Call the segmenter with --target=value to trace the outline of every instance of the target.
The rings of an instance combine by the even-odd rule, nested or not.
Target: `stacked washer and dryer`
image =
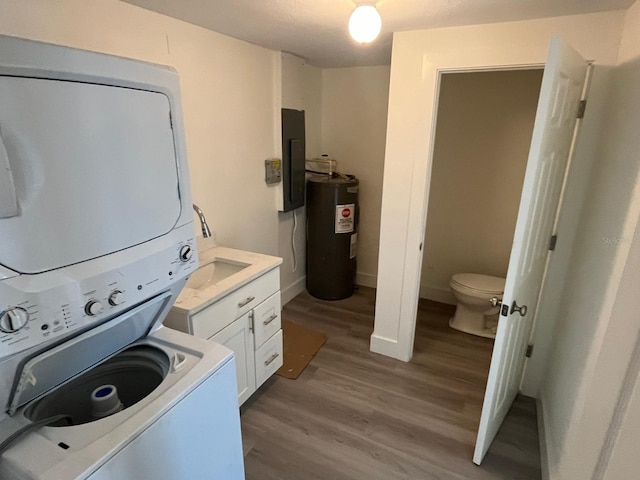
[[[239,416],[233,354],[223,346],[162,327],[164,317],[198,263],[195,248],[193,217],[177,73],[166,67],[0,35],[0,405],[0,479],[68,480],[73,479],[244,479]]]

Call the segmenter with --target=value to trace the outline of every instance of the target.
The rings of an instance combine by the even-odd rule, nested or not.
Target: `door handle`
[[[0,176],[0,218],[9,218],[17,216],[19,213],[18,203],[13,175],[9,161],[8,155],[1,136],[0,137],[0,172],[3,172]]]
[[[497,297],[492,297],[489,301],[492,307],[500,307],[502,304],[502,299],[498,299]]]
[[[515,300],[514,300],[511,306],[510,314],[512,314],[516,312],[519,312],[520,316],[523,317],[526,315],[527,311],[527,307],[526,305],[518,306]]]

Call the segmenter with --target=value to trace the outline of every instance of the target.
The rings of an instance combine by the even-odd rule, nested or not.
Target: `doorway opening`
[[[440,77],[436,121],[420,284],[420,299],[416,321],[418,328],[446,328],[448,347],[440,346],[448,351],[457,351],[474,358],[458,358],[456,365],[470,369],[465,374],[474,375],[482,384],[482,392],[487,381],[500,307],[491,307],[490,298],[494,296],[501,300],[508,268],[542,81],[543,68],[517,69],[442,73]],[[481,290],[488,285],[468,285],[464,306],[460,306],[461,296],[454,297],[450,283],[455,274],[456,279],[482,279],[498,290],[489,295]],[[482,326],[477,328],[471,324],[452,322],[456,308],[475,309]],[[481,401],[468,400],[468,411],[477,426],[481,416]],[[414,355],[420,356],[420,342],[414,344]]]
[[[451,278],[457,274],[470,273],[502,278],[506,277],[541,84],[543,68],[512,70],[476,71],[456,73],[443,73],[440,80],[439,96],[420,285],[420,298],[455,306],[457,302],[450,287]]]
[[[506,275],[504,279],[466,273],[463,281],[453,276],[451,286],[457,305],[451,326],[464,332],[485,333],[491,319],[495,322],[495,339],[474,455],[474,463],[480,464],[518,392],[526,356],[530,356],[527,345],[534,328],[536,311],[555,238],[561,203],[576,139],[588,87],[589,64],[558,36],[551,39],[540,88],[518,208]],[[432,143],[435,152],[439,134],[437,125]],[[485,302],[498,309],[484,311]],[[437,80],[444,81],[446,73],[441,70]],[[428,174],[429,186],[434,185],[434,179]],[[439,107],[434,116],[436,120],[441,116]],[[502,175],[502,170],[497,170],[496,175]],[[472,218],[479,218],[477,211]],[[431,167],[435,163],[432,155]],[[474,203],[472,198],[466,204]]]

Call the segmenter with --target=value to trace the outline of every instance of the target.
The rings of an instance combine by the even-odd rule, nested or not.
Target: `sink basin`
[[[190,277],[186,285],[187,288],[198,290],[202,290],[217,283],[222,280],[227,278],[239,272],[251,264],[239,262],[217,258],[212,261],[200,266]]]

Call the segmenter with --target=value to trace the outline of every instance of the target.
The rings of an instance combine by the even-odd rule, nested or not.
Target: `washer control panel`
[[[10,355],[101,322],[118,314],[170,287],[197,268],[197,255],[194,256],[195,238],[188,239],[143,257],[127,251],[113,253],[108,260],[103,258],[36,275],[19,275],[0,281],[0,359]],[[95,276],[90,273],[96,271],[102,271]],[[112,269],[104,269],[108,264]]]

